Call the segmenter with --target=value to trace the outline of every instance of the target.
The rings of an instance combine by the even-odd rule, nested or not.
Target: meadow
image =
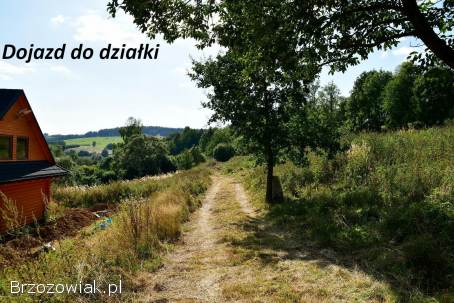
[[[358,267],[365,272],[389,283],[397,295],[396,301],[411,302],[452,302],[454,290],[454,242],[452,236],[454,232],[454,126],[422,130],[405,130],[389,133],[365,133],[344,138],[344,149],[331,158],[321,151],[309,151],[307,155],[308,164],[300,167],[285,161],[276,166],[276,173],[280,178],[285,197],[282,203],[271,205],[264,202],[265,169],[249,157],[236,157],[224,166],[224,171],[241,179],[246,185],[257,208],[265,210],[261,221],[266,230],[282,230],[286,238],[259,244],[271,247],[282,241],[294,243],[303,247],[313,247],[318,251],[324,251],[330,261],[352,268]]]
[[[120,136],[113,137],[93,137],[77,138],[64,140],[66,145],[80,145],[80,147],[74,149],[77,151],[81,150],[85,150],[91,153],[95,152],[100,153],[109,144],[115,144],[123,142]],[[93,142],[97,142],[95,146],[93,146]]]

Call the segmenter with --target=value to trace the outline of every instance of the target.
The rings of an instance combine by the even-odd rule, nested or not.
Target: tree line
[[[65,150],[65,144],[53,143],[49,145],[59,165],[69,170],[70,174],[59,181],[66,185],[95,185],[125,179],[131,179],[189,169],[203,162],[212,157],[220,161],[226,161],[232,157],[238,149],[233,146],[235,138],[231,130],[227,128],[193,129],[186,127],[179,133],[173,134],[166,138],[149,136],[145,133],[141,120],[130,117],[125,126],[118,129],[123,143],[109,144],[108,149],[113,151],[111,153],[107,152],[107,147],[99,154],[95,153],[91,154],[87,152],[83,153]]]
[[[304,100],[294,100],[297,104],[302,103],[304,107],[289,106],[285,111],[281,109],[281,119],[276,119],[274,129],[280,129],[280,134],[272,133],[275,157],[274,161],[290,160],[298,164],[306,163],[308,150],[322,150],[328,155],[334,155],[343,148],[341,139],[346,133],[364,131],[383,131],[404,128],[419,128],[442,124],[446,120],[454,118],[454,108],[450,100],[454,100],[454,72],[446,68],[434,67],[425,70],[410,62],[404,62],[393,72],[375,70],[364,72],[356,79],[350,95],[345,98],[333,81],[321,87],[319,81],[315,81],[300,95]],[[78,184],[89,184],[104,183],[120,179],[130,179],[188,169],[210,158],[225,162],[234,155],[256,154],[258,162],[266,162],[265,153],[255,154],[260,148],[259,142],[247,140],[243,130],[239,131],[231,125],[223,128],[194,129],[187,127],[178,133],[171,134],[166,138],[148,137],[140,120],[130,118],[124,127],[119,128],[119,134],[123,139],[123,143],[108,146],[112,153],[104,152],[100,155],[87,155],[71,153],[69,157],[62,157],[62,152],[56,154],[60,164],[73,171],[70,182]],[[245,123],[260,123],[245,119]],[[263,132],[264,139],[267,134]]]
[[[115,137],[120,135],[120,127],[104,129],[97,131],[89,131],[84,134],[80,135],[75,134],[63,135],[58,134],[54,135],[50,135],[46,133],[44,134],[47,142],[50,143],[57,143],[62,144],[66,140],[78,138],[106,137]],[[143,126],[143,131],[146,135],[153,136],[160,136],[165,137],[175,133],[181,132],[183,130],[180,128],[171,128],[155,126]]]

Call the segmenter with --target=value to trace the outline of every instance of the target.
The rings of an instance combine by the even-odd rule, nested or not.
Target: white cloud
[[[181,88],[188,89],[195,89],[196,87],[195,83],[191,82],[192,81],[188,81],[184,82],[181,82],[177,85]]]
[[[19,66],[9,63],[0,60],[0,78],[4,80],[10,80],[14,76],[22,75],[30,73],[34,71],[34,69],[30,67],[25,67]]]
[[[389,53],[388,51],[383,51],[380,53],[380,57],[383,58],[384,58],[388,57]]]
[[[120,15],[115,18],[107,18],[106,16],[102,16],[95,11],[89,11],[87,14],[77,17],[74,23],[76,31],[74,38],[75,40],[83,42],[105,42],[117,45],[126,44],[137,44],[147,42],[146,36],[140,33],[133,25],[132,16]]]
[[[67,75],[71,75],[72,73],[72,71],[70,69],[63,65],[54,65],[50,67],[50,69],[51,71]]]
[[[62,15],[58,15],[56,16],[51,18],[50,21],[54,26],[60,25],[64,23],[66,20],[66,18]]]
[[[407,56],[412,52],[416,50],[414,47],[399,47],[401,48],[394,49],[392,52],[393,55],[398,56]]]
[[[190,68],[188,67],[190,66],[186,67],[180,66],[181,67],[177,67],[173,70],[175,74],[176,74],[180,76],[187,76],[187,74]]]

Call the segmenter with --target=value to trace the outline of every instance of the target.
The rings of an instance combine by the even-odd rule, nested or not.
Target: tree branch
[[[446,64],[450,67],[454,69],[454,50],[442,39],[438,36],[430,25],[428,21],[420,10],[416,1],[417,0],[401,0],[404,8],[403,12],[408,18],[414,28],[415,32],[415,36],[422,40],[429,49],[439,58]]]
[[[376,47],[386,42],[387,42],[404,37],[412,36],[416,35],[415,34],[414,30],[409,32],[404,32],[397,34],[384,37],[381,39],[375,40],[374,42],[370,43],[345,43],[339,47],[342,49],[354,48],[365,47]]]

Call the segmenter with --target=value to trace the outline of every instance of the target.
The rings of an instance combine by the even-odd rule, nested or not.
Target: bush
[[[231,145],[222,143],[216,146],[213,151],[213,156],[217,161],[224,162],[228,161],[231,158],[235,155],[235,151],[233,147]]]
[[[351,182],[359,184],[363,182],[366,179],[371,168],[371,158],[370,154],[371,148],[365,141],[360,144],[353,143],[350,148],[347,152],[347,164],[346,169],[347,177]]]
[[[309,169],[314,177],[314,181],[316,181],[319,183],[327,183],[332,179],[333,175],[331,164],[331,162],[328,158],[328,154],[322,150],[315,151],[308,151],[307,156],[309,163]]]
[[[198,147],[194,147],[188,150],[185,150],[179,154],[173,157],[174,163],[176,167],[180,170],[187,170],[207,160],[205,158]]]
[[[133,135],[123,145],[116,147],[114,154],[114,165],[121,176],[127,179],[131,179],[138,178],[149,175],[156,175],[175,171],[175,167],[170,160],[168,156],[168,151],[164,141],[160,139],[148,137],[144,135]]]
[[[102,150],[101,154],[102,158],[103,156],[104,158],[109,156],[109,153],[107,149],[106,148]]]
[[[191,152],[188,150],[184,150],[183,152],[174,157],[174,161],[176,166],[178,170],[186,170],[191,168],[192,166],[193,168],[193,158]]]
[[[80,157],[88,157],[92,154],[91,153],[85,150],[80,150],[77,155]]]

